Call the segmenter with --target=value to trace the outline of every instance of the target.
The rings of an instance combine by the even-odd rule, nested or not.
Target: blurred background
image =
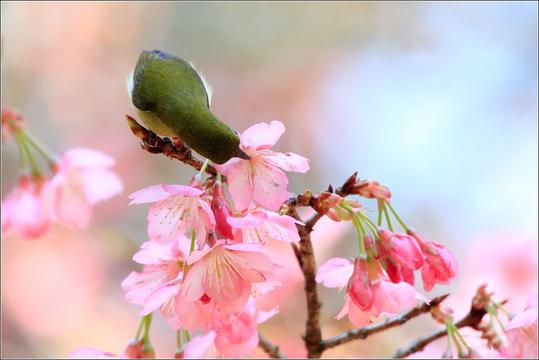
[[[448,246],[458,257],[462,273],[452,286],[437,286],[427,297],[452,292],[447,302],[459,317],[468,311],[471,296],[479,284],[487,283],[500,299],[510,297],[509,310],[520,311],[529,296],[537,293],[538,171],[537,134],[537,2],[430,3],[426,2],[296,3],[72,3],[2,2],[2,105],[21,111],[31,132],[56,155],[74,146],[88,146],[113,155],[125,187],[123,194],[97,207],[91,228],[83,232],[57,228],[39,240],[27,241],[14,237],[2,237],[2,355],[6,357],[65,357],[77,346],[92,346],[119,354],[134,335],[138,321],[138,308],[124,300],[120,282],[131,271],[139,268],[130,259],[146,236],[147,205],[127,207],[127,194],[154,183],[185,183],[194,172],[176,161],[144,152],[124,121],[124,113],[134,114],[125,89],[125,79],[143,49],[162,49],[194,62],[214,88],[213,112],[240,132],[256,122],[279,120],[288,128],[275,149],[296,152],[311,159],[311,170],[307,175],[291,174],[290,191],[323,190],[328,184],[339,185],[356,169],[362,178],[377,179],[392,188],[394,204],[402,216],[428,239]],[[267,307],[285,298],[279,314],[260,327],[262,332],[290,356],[304,356],[300,334],[304,331],[305,305],[300,272],[288,246],[279,255],[289,266],[286,285],[265,302]],[[427,315],[396,329],[325,352],[326,357],[390,356],[399,347],[438,328]],[[315,227],[314,240],[318,265],[334,256],[355,256],[357,249],[352,226],[324,220]],[[343,303],[343,293],[321,289],[323,335],[327,338],[351,327],[347,319],[333,320]],[[6,194],[17,181],[18,157],[14,141],[2,143],[2,195]],[[152,337],[158,355],[169,356],[174,353],[175,335],[160,318],[154,322]],[[435,343],[419,356],[440,356],[444,346]],[[364,202],[374,210],[375,203]]]

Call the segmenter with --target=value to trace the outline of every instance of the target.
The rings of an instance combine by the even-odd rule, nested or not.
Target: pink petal
[[[144,243],[143,243],[139,251],[134,255],[132,259],[137,263],[146,265],[149,264],[158,264],[172,259],[171,245],[162,245],[153,241],[149,241]],[[184,238],[184,242],[188,239]]]
[[[384,281],[381,281],[377,284],[373,285],[374,293],[374,300],[373,305],[380,313],[387,314],[390,316],[394,315],[405,309],[411,308],[416,305],[418,293],[412,286],[407,283],[403,282],[396,284]]]
[[[179,290],[179,284],[172,284],[174,285],[162,286],[155,290],[148,296],[144,302],[143,307],[140,313],[141,316],[145,316],[154,311],[163,305],[167,301],[174,296],[178,294]]]
[[[277,306],[267,311],[258,311],[256,320],[258,324],[262,323],[266,321],[270,318],[274,316],[279,313],[279,307]]]
[[[302,173],[306,173],[309,169],[309,160],[306,158],[297,154],[289,152],[287,153],[274,152],[270,150],[259,150],[258,153],[262,158],[264,162],[268,163],[270,165],[281,168],[282,170]]]
[[[203,280],[206,268],[206,264],[203,262],[197,262],[190,268],[186,275],[182,285],[182,297],[185,301],[189,302],[193,302],[198,300],[204,295]]]
[[[372,310],[368,311],[363,311],[352,301],[348,299],[348,317],[350,321],[356,327],[362,327],[368,325],[371,321],[372,315]]]
[[[56,220],[66,225],[76,227],[74,228],[82,229],[86,228],[89,224],[92,214],[92,209],[85,196],[67,183],[65,186],[58,187],[56,193],[54,200],[55,202],[54,207]]]
[[[122,192],[123,188],[122,182],[116,173],[106,169],[90,169],[81,171],[82,179],[82,190],[91,205],[110,198]]]
[[[69,358],[81,358],[85,359],[92,358],[119,358],[115,354],[98,349],[89,347],[78,347],[69,354]]]
[[[164,185],[153,185],[148,187],[147,187],[137,191],[129,195],[129,199],[131,199],[129,205],[136,204],[148,203],[160,201],[168,198],[172,196],[170,193],[165,190]]]
[[[92,149],[86,148],[75,148],[69,150],[64,154],[62,159],[62,163],[72,168],[99,168],[97,167],[105,168],[113,166],[115,162],[113,158],[103,153],[103,152]]]
[[[349,303],[351,302],[347,297],[345,303],[342,308],[339,312],[335,317],[335,319],[339,320],[345,316],[349,313]]]
[[[316,282],[321,284],[326,287],[331,288],[341,288],[346,286],[353,272],[354,266],[348,259],[340,258],[336,257],[329,260],[321,266],[319,268],[316,275]]]
[[[214,342],[217,335],[215,331],[210,331],[205,335],[192,338],[190,342],[186,345],[183,351],[183,358],[190,359],[210,358],[214,358],[216,354],[214,347]]]
[[[241,134],[240,138],[242,147],[246,149],[257,149],[263,147],[270,147],[274,145],[285,131],[285,128],[282,122],[278,121],[273,121],[269,124],[265,123],[259,123],[252,126],[247,129]]]
[[[253,158],[251,161],[254,171],[253,180],[253,198],[256,203],[269,210],[273,211],[277,211],[283,203],[285,201],[289,198],[290,194],[287,189],[288,183],[288,179],[284,173],[276,167],[270,166],[266,164],[259,159]]]
[[[274,265],[268,257],[262,253],[249,251],[234,251],[235,256],[234,260],[235,264],[243,278],[251,282],[261,282],[266,280],[270,274],[272,274],[274,270]]]
[[[537,322],[538,316],[538,312],[537,308],[534,309],[532,308],[519,313],[513,318],[508,322],[510,323],[506,326],[506,330],[511,330],[520,328],[532,325],[535,322]]]
[[[20,235],[23,239],[34,239],[43,236],[48,230],[50,226],[50,219],[44,211],[42,203],[39,198],[30,192],[26,191],[22,191],[14,200],[11,210],[8,205],[8,210],[13,211],[10,215],[10,223],[14,231]]]
[[[295,242],[299,242],[300,238],[296,224],[303,224],[290,216],[284,215],[279,215],[273,212],[261,211],[267,214],[268,221],[266,222],[261,230],[269,239],[274,240],[282,241],[290,243]]]
[[[253,186],[251,182],[250,171],[250,161],[238,159],[229,167],[226,174],[228,183],[228,189],[233,199],[236,210],[242,211],[248,208],[251,204],[253,193]]]
[[[248,212],[245,216],[241,217],[228,217],[227,220],[228,224],[234,228],[255,228],[260,226],[268,219],[265,213],[257,211],[258,212]]]

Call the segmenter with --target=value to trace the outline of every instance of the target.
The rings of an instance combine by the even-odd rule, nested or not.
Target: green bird
[[[161,136],[173,137],[178,138],[202,156],[218,164],[222,164],[234,157],[250,159],[240,148],[240,141],[238,133],[217,118],[210,110],[211,97],[212,93],[203,76],[189,63],[178,57],[159,50],[144,51],[140,54],[135,68],[128,81],[128,90],[139,117],[151,131]]]

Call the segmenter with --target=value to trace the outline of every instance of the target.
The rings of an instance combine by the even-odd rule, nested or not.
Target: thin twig
[[[180,142],[173,143],[169,138],[162,138],[139,124],[135,119],[128,115],[126,115],[129,127],[134,134],[142,141],[141,146],[143,150],[155,154],[161,153],[168,157],[178,160],[198,170],[202,169],[203,162],[193,157],[191,148]],[[209,165],[206,168],[205,172],[216,177],[217,171],[213,166]],[[223,177],[223,182],[227,181]]]
[[[395,353],[394,358],[404,358],[414,353],[421,351],[429,344],[435,340],[447,335],[447,331],[444,329],[436,332],[428,336],[419,339],[415,341],[408,346],[400,349]],[[470,327],[477,329],[487,311],[484,307],[479,308],[472,306],[468,314],[455,324],[456,328]]]
[[[381,323],[372,325],[357,329],[350,330],[331,338],[322,341],[322,348],[324,350],[358,339],[365,339],[369,336],[383,331],[393,327],[399,326],[420,315],[429,312],[433,307],[437,306],[449,296],[449,294],[445,294],[434,298],[428,303],[423,303],[406,312],[402,315],[391,318]]]
[[[286,356],[280,351],[279,346],[276,345],[272,343],[265,337],[261,334],[260,333],[258,334],[259,340],[258,346],[266,352],[270,357],[275,358],[286,358]]]

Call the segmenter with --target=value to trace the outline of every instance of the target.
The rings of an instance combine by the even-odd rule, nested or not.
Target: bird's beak
[[[236,156],[237,157],[238,157],[245,160],[249,160],[251,159],[249,155],[244,152],[244,151],[239,148],[238,147],[238,152]]]

